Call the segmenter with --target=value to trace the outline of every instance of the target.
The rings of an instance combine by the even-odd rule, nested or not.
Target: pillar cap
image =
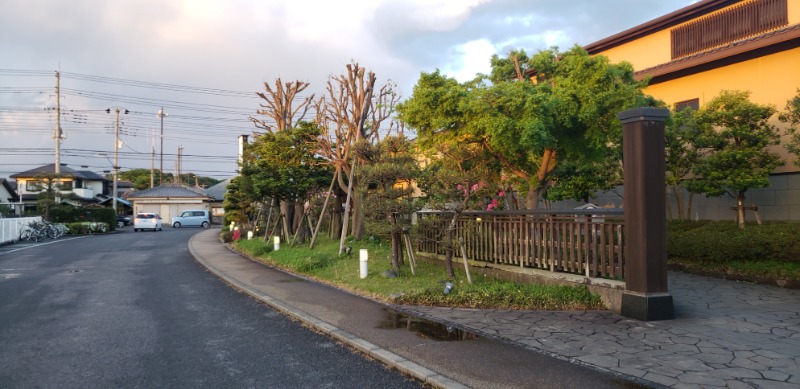
[[[665,108],[660,108],[642,107],[619,112],[616,117],[624,124],[637,121],[664,121],[670,115],[670,111]]]

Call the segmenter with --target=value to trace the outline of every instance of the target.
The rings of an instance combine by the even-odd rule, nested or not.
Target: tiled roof
[[[164,184],[166,185],[157,186],[152,188],[139,191],[131,192],[127,194],[127,199],[152,198],[207,198],[209,197],[202,192],[202,189],[190,187],[178,184]]]
[[[35,177],[39,175],[47,174],[51,174],[55,173],[55,164],[48,164],[26,171],[11,175],[10,178],[18,178]],[[70,168],[65,164],[61,164],[59,171],[62,176],[72,177],[78,172],[71,168]]]
[[[78,178],[82,178],[87,180],[100,181],[108,181],[105,177],[98,174],[94,172],[88,171],[77,171],[75,177]]]
[[[77,171],[69,167],[65,164],[60,164],[59,174],[63,177],[69,177],[95,181],[108,181],[106,178],[96,173],[89,171]],[[30,178],[42,175],[55,174],[55,163],[51,164],[45,165],[29,170],[11,175],[10,178]]]
[[[223,200],[224,196],[227,191],[227,187],[230,183],[232,179],[227,179],[219,183],[206,189],[205,192],[208,196],[216,200]]]

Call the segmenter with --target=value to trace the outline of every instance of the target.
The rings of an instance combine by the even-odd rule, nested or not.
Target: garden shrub
[[[76,235],[90,234],[99,233],[104,233],[109,231],[109,226],[107,223],[97,222],[75,222],[66,224],[68,230],[67,234]]]
[[[730,261],[754,261],[768,259],[800,262],[800,223],[767,223],[760,225],[749,225],[744,229],[738,228],[734,222],[704,222],[692,224],[696,222],[669,222],[667,230],[667,252],[668,258],[679,258],[702,262],[724,263]]]

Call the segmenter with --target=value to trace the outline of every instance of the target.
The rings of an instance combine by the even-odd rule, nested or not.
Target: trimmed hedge
[[[719,221],[715,222],[705,221],[696,222],[685,221],[681,222],[667,222],[667,258],[678,258],[701,262],[724,263],[730,261],[755,261],[768,259],[773,260],[791,262],[800,262],[800,223],[794,222],[773,222],[760,225],[748,224],[745,229],[741,229],[733,222]]]
[[[106,223],[112,231],[116,229],[116,215],[113,209],[109,207],[105,208],[73,208],[54,210],[52,211],[50,216],[51,222],[69,224],[67,223],[84,222],[99,222]]]
[[[104,233],[109,231],[109,225],[105,223],[95,222],[77,222],[73,223],[67,223],[68,230],[68,234],[74,235],[78,235],[100,233]]]

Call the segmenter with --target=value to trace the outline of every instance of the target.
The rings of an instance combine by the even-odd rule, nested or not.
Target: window
[[[59,185],[59,190],[70,191],[73,189],[73,181],[69,180],[71,181],[62,181]]]
[[[674,106],[675,111],[678,112],[682,111],[685,109],[690,108],[693,110],[697,111],[699,108],[699,98],[694,98],[696,99],[692,99],[679,102],[675,103]]]
[[[28,192],[38,192],[43,190],[44,188],[43,182],[39,180],[29,180],[25,182],[25,190]]]

